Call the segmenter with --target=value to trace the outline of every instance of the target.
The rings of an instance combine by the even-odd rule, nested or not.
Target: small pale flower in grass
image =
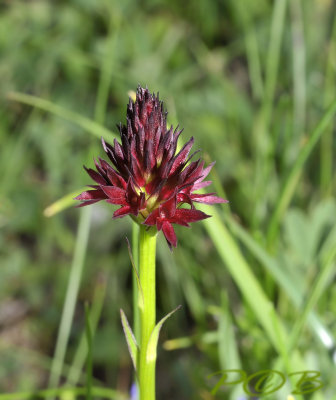
[[[80,194],[76,199],[82,201],[81,207],[103,200],[121,207],[114,212],[113,217],[118,218],[129,214],[137,223],[149,226],[156,226],[158,231],[162,230],[170,247],[177,245],[177,239],[172,224],[178,224],[188,227],[190,222],[200,221],[210,216],[201,211],[196,209],[194,203],[203,203],[210,204],[227,202],[213,193],[203,194],[194,193],[212,183],[204,180],[211,170],[213,163],[206,167],[201,159],[190,161],[198,151],[189,156],[194,140],[193,136],[177,153],[177,141],[183,129],[167,128],[167,115],[158,96],[139,86],[137,90],[135,103],[130,99],[127,109],[127,125],[119,125],[121,144],[115,139],[113,145],[106,143],[102,138],[102,144],[110,162],[100,159],[95,162],[96,170],[84,167],[89,175],[97,184],[90,185],[91,189]]]
[[[130,390],[130,400],[139,400],[138,391],[137,387],[135,383],[133,383]]]

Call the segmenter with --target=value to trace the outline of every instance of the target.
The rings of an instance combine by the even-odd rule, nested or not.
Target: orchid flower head
[[[102,140],[102,145],[109,161],[99,158],[95,163],[95,169],[83,167],[95,183],[74,199],[82,201],[79,207],[89,205],[103,200],[110,204],[121,206],[113,214],[114,219],[130,215],[137,223],[149,226],[155,226],[158,231],[162,231],[170,247],[177,245],[177,238],[172,224],[178,224],[188,227],[190,223],[205,219],[210,216],[195,208],[195,203],[202,203],[211,204],[228,202],[212,193],[202,194],[195,192],[211,184],[211,181],[204,180],[209,173],[214,163],[206,167],[201,159],[190,161],[197,152],[189,155],[195,139],[191,137],[178,152],[177,145],[182,129],[167,128],[167,112],[164,111],[163,102],[159,100],[159,95],[151,94],[148,89],[138,86],[135,101],[129,100],[127,108],[127,120],[126,125],[119,124],[120,142],[115,139],[112,145]]]

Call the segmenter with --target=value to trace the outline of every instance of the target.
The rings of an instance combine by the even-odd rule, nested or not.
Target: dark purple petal
[[[193,184],[192,189],[192,191],[198,190],[206,187],[212,184],[212,181],[206,181],[200,182],[202,181],[198,180]]]
[[[185,193],[178,193],[177,198],[177,202],[180,203],[186,203],[190,205],[192,209],[194,206],[191,199],[190,195],[189,195]]]
[[[97,200],[92,200],[84,201],[84,202],[77,205],[74,207],[78,208],[93,204],[98,202],[102,199],[95,199]]]
[[[173,196],[173,197],[164,203],[159,206],[159,210],[160,216],[165,218],[169,218],[173,217],[176,211],[176,196]]]
[[[177,238],[174,229],[170,223],[166,221],[162,223],[162,230],[167,241],[171,246],[176,247],[177,245]]]
[[[210,217],[210,216],[199,210],[191,209],[177,209],[173,218],[170,219],[170,222],[180,224],[180,225],[184,225],[192,222],[196,222]]]
[[[152,140],[148,140],[146,143],[145,149],[144,160],[144,168],[146,173],[149,174],[155,163],[155,160],[153,150],[153,142]]]
[[[129,141],[127,137],[127,135],[123,134],[121,136],[122,144],[121,149],[122,147],[122,154],[126,155],[125,156],[125,158],[129,163],[131,156],[131,147]]]
[[[160,127],[157,127],[155,132],[153,140],[154,146],[154,153],[157,154],[158,147],[160,142],[161,132],[161,131]]]
[[[98,172],[101,176],[105,177],[106,174],[105,171],[94,158],[94,163],[96,168]]]
[[[84,168],[91,178],[96,182],[101,185],[106,185],[107,183],[105,179],[98,173],[92,169],[90,168],[86,168],[84,165]]]
[[[131,169],[132,173],[135,178],[137,184],[141,187],[145,185],[145,180],[143,176],[143,172],[141,171],[138,163],[136,159],[137,158],[132,157],[131,160]]]
[[[102,136],[101,139],[101,140],[104,151],[107,153],[112,150],[112,146],[108,143],[107,144]]]
[[[155,122],[154,113],[150,113],[149,117],[147,121],[146,127],[147,135],[147,140],[151,140],[152,142],[154,141],[155,131]]]
[[[99,158],[100,163],[103,169],[105,170],[106,176],[111,184],[114,186],[117,186],[125,189],[126,188],[126,184],[125,180],[121,177],[119,173],[114,170],[105,160]]]
[[[131,178],[130,177],[127,183],[126,193],[126,197],[129,203],[136,202],[138,197],[138,196],[135,190],[134,185]]]
[[[87,200],[97,200],[95,199],[101,200],[106,198],[107,197],[102,190],[88,190],[90,191],[85,191],[81,193],[81,194],[74,198],[76,200],[86,201]]]
[[[200,181],[207,177],[207,176],[210,172],[212,168],[215,164],[215,162],[213,162],[207,166],[202,172],[200,177],[198,181]]]
[[[125,198],[126,193],[125,190],[121,189],[117,187],[111,186],[101,186],[101,188],[108,197],[112,199],[117,197],[120,198]]]
[[[130,206],[126,205],[125,205],[114,212],[113,217],[113,218],[117,218],[122,217],[131,213],[132,210]]]
[[[128,205],[128,204],[125,198],[110,198],[106,200],[107,203],[115,205],[126,205],[124,206]]]
[[[222,203],[226,203],[229,201],[214,195],[214,193],[209,193],[211,194],[191,194],[190,196],[191,200],[196,202],[209,204]]]
[[[143,223],[144,225],[148,225],[151,226],[156,225],[156,222],[159,216],[159,209],[154,209],[156,210],[152,211]]]
[[[199,166],[201,162],[202,161],[199,160],[192,162],[181,171],[181,173],[179,173],[178,178],[179,184],[183,184],[186,180],[188,177],[192,176],[195,170],[198,169]],[[197,175],[197,180],[199,177],[199,175]]]
[[[193,183],[197,182],[201,180],[202,180],[202,176],[203,172],[204,161],[198,160],[198,162],[195,169],[193,169],[191,173],[189,173],[185,180],[185,184],[192,182]]]
[[[165,133],[165,134],[161,136],[157,151],[156,155],[157,159],[157,162],[160,164],[162,160],[163,154],[166,147],[167,145],[167,149],[168,149],[173,133],[173,127],[171,127],[170,130]]]
[[[109,186],[105,186],[101,188],[105,191],[104,192],[108,197],[108,199],[106,200],[109,204],[126,205],[129,203],[126,200],[126,194],[125,190],[115,187]]]
[[[113,147],[109,144],[105,142],[103,138],[102,137],[102,142],[104,150],[115,167],[118,168],[118,163],[115,157]]]
[[[192,146],[193,146],[194,140],[194,139],[192,136],[191,138],[183,147],[180,151],[175,157],[170,171],[170,175],[172,175],[178,168],[187,158]]]
[[[114,154],[116,158],[117,159],[124,160],[124,155],[122,146],[121,146],[117,140],[118,139],[114,139]]]
[[[138,146],[139,150],[139,153],[142,157],[144,153],[145,136],[145,132],[142,126],[139,130],[137,137]]]

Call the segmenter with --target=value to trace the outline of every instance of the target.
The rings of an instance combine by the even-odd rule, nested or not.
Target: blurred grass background
[[[189,229],[177,228],[179,247],[171,254],[160,234],[158,253],[158,318],[182,303],[182,308],[163,328],[160,340],[157,393],[159,399],[241,399],[244,394],[240,385],[220,389],[214,398],[210,393],[217,380],[207,376],[221,369],[243,368],[248,374],[265,369],[276,369],[285,373],[306,370],[320,370],[324,388],[296,399],[336,399],[335,341],[336,329],[335,251],[336,225],[334,137],[336,45],[336,2],[332,0],[203,0],[183,2],[177,0],[17,1],[2,1],[0,7],[0,116],[1,174],[0,233],[0,400],[47,397],[57,395],[62,399],[75,399],[83,395],[73,390],[32,394],[39,390],[86,383],[85,364],[87,353],[84,303],[89,302],[93,338],[91,351],[94,385],[110,389],[94,393],[94,398],[125,398],[134,377],[119,318],[119,307],[132,319],[132,277],[125,236],[132,237],[131,219],[111,220],[111,205],[97,204],[89,210],[69,208],[48,218],[42,212],[55,201],[89,183],[82,165],[93,166],[92,157],[104,155],[98,137],[114,137],[116,123],[124,122],[128,93],[140,84],[159,94],[169,112],[168,123],[184,127],[184,141],[193,135],[206,160],[217,160],[212,176],[216,192],[229,199],[230,204],[206,210],[214,217]],[[297,382],[297,378],[265,399],[286,399]]]

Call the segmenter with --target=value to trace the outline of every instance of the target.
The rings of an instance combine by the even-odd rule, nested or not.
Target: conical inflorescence
[[[177,153],[177,143],[182,130],[171,128],[167,129],[167,113],[163,109],[163,105],[158,96],[139,86],[137,90],[136,98],[134,102],[130,99],[127,109],[127,125],[119,125],[121,144],[115,139],[113,145],[107,143],[102,139],[103,148],[110,161],[110,163],[100,158],[95,163],[96,170],[84,167],[87,172],[96,184],[90,186],[91,190],[86,191],[77,196],[75,200],[82,200],[81,207],[103,200],[121,207],[114,212],[113,217],[121,217],[129,215],[140,224],[155,226],[158,230],[162,230],[169,245],[176,247],[177,239],[172,224],[187,226],[192,222],[198,221],[210,217],[202,211],[195,209],[194,202],[210,204],[227,202],[214,194],[200,194],[194,192],[211,184],[211,181],[204,180],[212,169],[213,163],[206,167],[201,159],[191,161],[194,154],[189,155],[194,141],[193,136]]]

